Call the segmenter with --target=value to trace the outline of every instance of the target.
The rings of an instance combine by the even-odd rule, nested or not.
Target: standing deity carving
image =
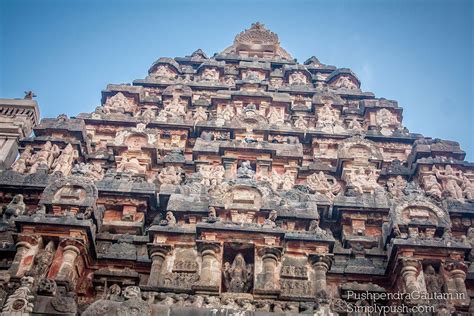
[[[173,166],[169,166],[167,167],[162,169],[160,173],[158,174],[157,178],[160,184],[164,184],[179,185],[182,181],[182,169],[179,167]]]
[[[241,253],[238,253],[234,259],[232,265],[228,262],[224,263],[223,274],[224,280],[227,291],[237,293],[245,293],[251,288],[252,284],[253,273],[251,265],[246,264],[244,257]]]
[[[63,150],[59,156],[54,162],[51,167],[53,168],[53,172],[59,172],[64,176],[66,176],[70,174],[72,168],[72,164],[74,160],[78,157],[77,151],[75,151],[71,144],[68,144]]]
[[[398,176],[394,178],[390,178],[387,182],[387,186],[388,190],[394,197],[399,198],[405,196],[405,191],[407,184],[407,182],[402,176],[398,175]]]
[[[33,153],[32,147],[28,145],[19,157],[18,160],[15,161],[12,166],[12,170],[21,173],[25,173],[27,170],[28,166],[30,166],[31,160]]]
[[[60,151],[59,147],[56,145],[52,145],[51,141],[47,141],[44,145],[42,149],[36,153],[32,155],[31,159],[32,163],[29,173],[36,173],[39,167],[49,170],[55,158],[59,155]]]
[[[445,173],[441,173],[440,170],[433,166],[432,170],[436,176],[437,179],[442,183],[443,193],[454,199],[462,201],[464,200],[463,193],[461,187],[463,183],[462,177],[458,176],[454,171],[450,165],[446,165],[444,172]]]
[[[293,72],[289,77],[289,84],[292,85],[305,85],[307,82],[307,78],[302,72],[298,71],[297,72]]]
[[[32,275],[38,280],[45,278],[47,275],[54,256],[55,250],[55,246],[52,240],[35,256],[34,262],[34,266],[32,270]]]

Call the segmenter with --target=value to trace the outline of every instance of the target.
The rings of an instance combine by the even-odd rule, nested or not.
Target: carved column
[[[233,179],[235,176],[235,168],[236,158],[227,157],[223,157],[223,163],[225,171],[225,179]]]
[[[221,250],[221,245],[216,242],[207,242],[201,241],[198,245],[198,249],[201,254],[202,261],[200,277],[199,281],[197,285],[193,287],[197,290],[208,292],[218,292],[220,288],[221,278],[221,264],[218,255]]]
[[[457,306],[469,306],[470,300],[466,287],[465,283],[466,277],[466,272],[468,268],[466,264],[462,262],[449,262],[444,265],[445,272],[446,286],[447,292],[451,294],[452,298],[452,302]]]
[[[314,272],[313,286],[315,297],[321,299],[325,299],[329,298],[329,294],[327,290],[327,273],[331,267],[332,259],[329,255],[323,255],[316,254],[318,255],[311,255],[310,258]]]
[[[34,263],[34,258],[38,252],[42,241],[42,237],[35,235],[25,235],[21,234],[16,236],[16,253],[14,259],[10,268],[10,272],[12,276],[20,277],[24,276],[25,273],[31,269]]]
[[[277,248],[273,247],[266,247],[258,249],[258,253],[262,260],[262,271],[257,277],[256,292],[279,292],[279,283],[277,277],[277,265],[279,260],[281,256],[281,250]]]
[[[406,301],[409,304],[423,304],[428,303],[420,299],[415,300],[413,295],[418,295],[425,289],[422,289],[420,283],[418,279],[419,274],[422,268],[421,262],[417,259],[411,258],[402,258],[401,263],[402,261],[402,267],[400,272],[405,288],[405,293],[409,294]]]
[[[153,245],[150,251],[150,256],[152,259],[152,263],[149,277],[147,285],[150,286],[158,286],[161,280],[163,264],[166,258],[167,254],[171,251],[172,247],[168,245]]]
[[[60,246],[62,249],[62,258],[60,258],[58,271],[54,279],[58,282],[64,282],[68,283],[74,287],[77,277],[75,268],[77,259],[82,252],[84,248],[83,244],[78,241],[70,239],[66,239],[61,242]]]

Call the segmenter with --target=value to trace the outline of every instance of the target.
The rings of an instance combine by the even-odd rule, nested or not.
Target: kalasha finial
[[[36,94],[33,91],[29,90],[31,91],[27,91],[23,92],[25,93],[24,99],[32,100],[35,96],[36,98]]]

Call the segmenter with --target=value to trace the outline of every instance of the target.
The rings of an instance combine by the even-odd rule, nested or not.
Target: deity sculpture
[[[55,158],[59,155],[60,151],[58,146],[53,144],[48,140],[44,145],[42,149],[36,153],[32,155],[31,159],[32,163],[29,173],[36,173],[39,167],[45,168],[49,170]]]
[[[168,211],[166,214],[165,219],[164,219],[160,221],[160,225],[165,226],[175,226],[177,222],[176,219],[171,211]]]
[[[340,121],[338,116],[335,112],[330,106],[326,104],[321,108],[319,112],[318,119],[316,127],[322,129],[320,130],[326,133],[344,133],[345,130]]]
[[[251,288],[252,284],[252,277],[253,275],[252,266],[246,264],[244,257],[241,253],[238,253],[234,259],[232,266],[228,261],[224,265],[223,271],[224,283],[226,288],[228,292],[241,293],[246,293]]]
[[[440,184],[438,182],[436,176],[432,174],[428,174],[423,176],[422,179],[423,186],[427,195],[433,197],[437,199],[441,199],[442,193],[442,188]]]
[[[405,196],[405,191],[407,184],[407,182],[402,176],[398,175],[398,176],[394,178],[390,178],[387,182],[387,186],[388,190],[394,197],[399,198]]]
[[[393,113],[388,110],[384,108],[378,111],[376,116],[376,120],[377,126],[381,128],[381,133],[384,135],[389,135],[393,132],[394,128],[400,125],[400,124],[397,118]]]
[[[436,178],[442,182],[442,186],[445,192],[451,197],[457,200],[464,201],[463,194],[461,187],[462,183],[463,183],[463,179],[457,175],[456,175],[454,171],[450,165],[446,165],[443,175],[434,165],[432,169],[436,177]]]
[[[298,117],[294,123],[294,126],[297,128],[302,129],[304,130],[308,128],[308,123],[302,116],[298,116]]]
[[[334,87],[337,88],[343,88],[351,90],[358,89],[358,86],[347,76],[341,76],[343,77],[339,77],[334,83]]]
[[[305,75],[301,72],[297,71],[292,73],[289,78],[289,84],[292,85],[304,85],[307,83],[307,79]]]
[[[146,173],[146,167],[140,164],[140,161],[135,157],[123,157],[120,161],[117,167],[117,172],[128,172],[138,174],[142,174]]]
[[[26,210],[26,206],[23,200],[24,198],[22,194],[18,194],[13,197],[13,198],[11,202],[7,205],[5,210],[3,214],[3,221],[8,222],[9,222],[13,219],[21,215],[25,214]]]
[[[282,190],[291,190],[293,187],[295,183],[295,177],[293,173],[289,170],[287,170],[283,175],[282,180],[282,184],[281,186]]]
[[[258,115],[256,105],[253,103],[249,103],[244,109],[244,113],[245,117],[250,118],[252,118]]]
[[[114,113],[119,113],[123,114],[127,112],[133,112],[135,107],[135,104],[121,92],[118,92],[118,93],[111,97],[109,97],[103,107],[103,111],[105,114]]]
[[[240,178],[254,178],[255,174],[255,172],[252,168],[250,162],[250,161],[246,160],[248,161],[243,161],[237,171],[237,177]]]
[[[214,68],[208,68],[204,69],[201,75],[201,79],[204,81],[208,81],[213,82],[218,81],[219,77],[219,75],[218,71]]]
[[[468,178],[464,175],[463,174],[462,181],[463,181],[461,187],[463,195],[466,199],[470,201],[474,200],[474,183]]]
[[[160,184],[166,184],[177,185],[181,183],[182,179],[181,175],[183,170],[179,167],[177,167],[172,165],[162,169],[160,173],[158,174],[157,178]]]
[[[428,265],[424,270],[424,276],[426,287],[428,293],[442,293],[443,280],[442,279],[436,272],[433,266],[432,265]]]
[[[332,183],[329,182],[327,177],[322,170],[318,173],[314,173],[306,178],[306,182],[309,188],[314,191],[324,195],[331,201],[333,200],[336,195],[341,191],[341,187],[335,179]]]
[[[230,121],[234,117],[235,113],[233,106],[229,105],[226,105],[218,114],[218,118],[222,119],[224,121]]]
[[[277,216],[277,211],[273,210],[269,213],[268,217],[265,220],[263,224],[263,227],[274,228],[276,227],[276,221],[275,223]]]
[[[152,122],[156,117],[156,111],[151,108],[146,108],[141,114],[141,119],[146,122]]]
[[[355,189],[358,193],[362,194],[366,192],[372,194],[380,187],[377,181],[378,175],[375,169],[371,167],[366,170],[362,167],[359,167],[358,169],[350,173],[346,178],[347,184]]]
[[[160,111],[158,116],[157,119],[159,121],[165,121],[169,118],[177,118],[184,119],[186,116],[186,109],[185,102],[181,100],[181,96],[177,93],[173,93],[173,95],[172,99],[166,102],[164,102],[164,106],[163,110]]]
[[[45,247],[44,249],[40,250],[38,254],[35,257],[34,262],[34,266],[32,270],[32,276],[34,276],[36,280],[39,280],[46,277],[53,259],[55,251],[55,246],[53,241],[50,241]]]
[[[24,150],[19,157],[13,164],[12,166],[12,170],[20,173],[24,173],[28,170],[27,169],[30,164],[31,158],[33,154],[33,150],[32,149],[30,145],[26,146]]]
[[[153,74],[155,77],[159,78],[168,79],[176,77],[176,73],[169,68],[169,67],[165,65],[161,65],[159,66],[158,66]]]
[[[70,143],[63,150],[59,156],[54,162],[51,167],[53,168],[53,172],[58,172],[65,176],[69,175],[72,167],[72,163],[77,156],[77,154]]]
[[[203,121],[207,121],[208,117],[208,115],[205,110],[202,106],[198,107],[197,106],[196,110],[193,115],[193,121],[196,122]]]
[[[267,117],[269,124],[273,124],[277,125],[285,123],[284,122],[284,118],[281,112],[279,111],[274,107],[270,107],[268,112]]]
[[[350,120],[347,126],[347,128],[351,131],[357,132],[359,133],[363,131],[364,131],[364,129],[362,125],[358,119],[354,118],[351,119],[353,120]]]

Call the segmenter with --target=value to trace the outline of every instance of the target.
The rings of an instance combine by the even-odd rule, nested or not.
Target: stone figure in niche
[[[250,162],[250,161],[246,160],[248,161],[243,161],[237,171],[237,177],[240,178],[254,178],[255,174],[255,172],[252,168]]]
[[[387,186],[388,190],[394,197],[399,198],[405,196],[405,191],[407,184],[407,182],[402,176],[398,175],[398,176],[394,178],[390,178],[387,182]]]
[[[354,172],[352,172],[348,175],[347,180],[348,184],[354,188],[355,188],[358,193],[362,194],[366,192],[373,194],[375,190],[379,188],[377,181],[378,176],[376,171],[374,168],[370,168],[366,171],[363,167],[359,167],[359,169]]]
[[[319,128],[326,133],[341,133],[346,132],[339,120],[339,117],[331,107],[330,105],[326,104],[321,109],[319,112],[317,126]]]
[[[422,177],[422,180],[423,186],[427,195],[433,197],[437,199],[441,199],[442,193],[442,188],[440,184],[439,184],[435,175],[431,174]]]
[[[320,220],[318,219],[313,219],[315,220],[311,220],[310,225],[308,231],[315,235],[320,237],[323,238],[327,237],[331,237],[332,233],[330,231],[326,231],[321,228],[320,227]]]
[[[276,210],[272,210],[269,214],[267,218],[265,220],[263,224],[263,227],[268,228],[275,228],[276,226],[277,212]]]
[[[29,173],[36,173],[39,167],[45,168],[49,170],[54,160],[59,154],[60,151],[58,146],[53,144],[49,141],[47,141],[41,150],[36,153],[32,155],[31,159],[32,163]]]
[[[13,197],[12,201],[8,204],[3,214],[3,221],[8,222],[17,217],[26,213],[26,206],[24,202],[24,198],[22,194],[18,194]]]
[[[257,110],[257,108],[255,104],[253,103],[249,103],[244,109],[244,113],[245,117],[249,118],[253,118],[258,115]]]
[[[350,131],[359,132],[365,131],[362,125],[358,119],[354,117],[351,121],[350,120],[347,126]]]
[[[133,112],[134,107],[134,103],[129,99],[123,94],[123,93],[119,92],[118,93],[111,97],[109,97],[103,107],[103,111],[105,114],[114,113],[120,113],[122,114],[126,112]]]
[[[117,171],[120,172],[129,172],[137,174],[142,174],[146,173],[146,167],[141,165],[139,161],[136,157],[123,157],[117,167]]]
[[[234,260],[231,266],[228,261],[224,265],[223,273],[224,281],[227,291],[237,293],[246,293],[250,288],[252,284],[252,274],[253,276],[252,266],[246,264],[244,257],[241,253],[238,253],[234,259]]]
[[[86,164],[81,162],[81,163],[75,165],[72,169],[72,174],[92,178],[95,180],[100,180],[102,179],[104,175],[104,171],[100,163],[96,162],[92,163],[88,163]]]
[[[169,117],[174,118],[172,117],[184,118],[186,117],[186,113],[185,106],[179,94],[175,93],[173,93],[173,98],[169,101],[164,104],[164,108],[159,114],[157,120],[162,121],[166,121]]]
[[[25,149],[20,156],[14,163],[12,166],[12,170],[20,173],[24,173],[26,172],[31,160],[32,154],[33,152],[31,146],[26,146]]]
[[[292,85],[304,85],[307,83],[307,79],[305,75],[301,72],[297,71],[292,73],[289,78],[289,84]]]
[[[284,119],[283,114],[274,107],[270,107],[268,112],[267,117],[269,124],[272,124],[279,125],[284,123]]]
[[[202,80],[207,81],[213,82],[218,81],[219,77],[219,75],[218,71],[214,68],[206,68],[208,69],[204,69],[201,75]]]
[[[441,276],[437,274],[433,266],[432,265],[428,265],[424,270],[424,276],[426,287],[427,292],[430,293],[442,293],[443,280],[442,280]]]
[[[333,86],[336,88],[343,88],[351,90],[358,89],[358,86],[347,76],[341,76],[334,82]]]
[[[474,200],[474,183],[468,178],[464,175],[463,174],[462,181],[463,181],[461,187],[463,195],[467,200]]]
[[[322,194],[332,201],[336,195],[341,191],[341,187],[335,179],[334,179],[333,183],[330,183],[327,178],[327,177],[322,170],[318,173],[314,173],[306,178],[306,182],[309,188],[314,191]]]
[[[114,284],[110,286],[108,290],[107,297],[108,300],[119,301],[121,300],[121,288],[118,284]]]
[[[286,190],[287,191],[292,189],[294,185],[295,181],[295,177],[291,171],[289,170],[288,170],[283,174],[282,181],[282,190]]]
[[[202,106],[201,106],[197,108],[193,115],[193,121],[196,122],[203,121],[207,121],[208,117],[208,115],[205,110]]]
[[[223,166],[219,165],[214,166],[208,165],[204,165],[200,167],[199,172],[201,176],[201,184],[213,188],[221,183],[224,177],[225,171]]]
[[[377,112],[376,119],[377,127],[378,125],[381,129],[381,133],[384,135],[390,135],[392,131],[392,127],[395,127],[399,125],[399,122],[397,118],[393,113],[386,109],[381,109],[381,110]]]
[[[149,108],[146,108],[141,114],[141,116],[142,120],[148,123],[148,122],[152,122],[156,117],[156,113],[153,109]]]
[[[207,222],[212,223],[218,221],[217,212],[216,214],[216,209],[214,207],[210,206],[208,215]]]
[[[34,262],[34,266],[32,270],[32,276],[34,276],[36,280],[38,280],[46,277],[53,259],[55,251],[55,246],[52,240],[35,256]]]
[[[436,178],[442,182],[443,191],[447,193],[447,195],[457,200],[463,201],[464,200],[462,191],[461,186],[463,182],[463,179],[457,175],[456,175],[454,171],[450,165],[446,165],[443,175],[434,165],[432,169],[436,176]]]
[[[181,183],[182,179],[181,175],[183,170],[179,167],[173,166],[169,166],[163,169],[162,169],[160,173],[157,177],[158,180],[160,184],[165,184],[178,185]]]
[[[168,67],[169,66],[163,65],[159,65],[156,70],[153,74],[155,77],[160,78],[166,78],[164,79],[174,78],[176,75],[177,74]]]
[[[225,106],[223,110],[219,113],[219,118],[225,121],[229,121],[233,118],[235,114],[234,109],[232,106],[228,105],[226,106]]]
[[[72,167],[72,163],[77,156],[77,154],[71,144],[68,144],[63,150],[59,157],[55,160],[53,164],[52,163],[53,172],[59,172],[64,176],[69,175],[70,172]]]
[[[297,128],[302,129],[304,130],[308,128],[308,122],[301,116],[299,116],[294,123],[294,126]]]
[[[166,214],[165,219],[161,220],[160,223],[161,226],[175,226],[177,222],[176,219],[171,211],[168,211]]]

